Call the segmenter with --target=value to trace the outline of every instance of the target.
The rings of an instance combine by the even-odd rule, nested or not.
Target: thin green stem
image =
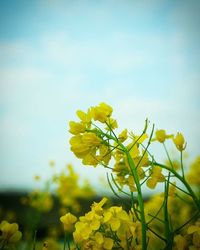
[[[164,204],[163,202],[161,206],[162,207],[160,207],[154,216],[150,215],[151,216],[154,217],[149,221],[148,220],[147,225],[151,223],[155,218],[158,219],[158,217],[157,217],[161,210]]]
[[[154,162],[154,166],[155,165],[159,166],[169,171],[175,175],[175,177],[181,181],[189,192],[191,196],[192,197],[194,202],[198,209],[200,209],[200,202],[198,198],[195,194],[194,192],[188,183],[185,179],[186,178],[184,178],[173,169],[171,169],[165,165],[163,164],[157,163],[159,162]]]
[[[189,196],[191,196],[191,194],[187,192],[173,183],[171,181],[170,184],[178,189],[184,193]]]
[[[170,164],[172,168],[173,170],[174,168],[173,163],[172,162],[167,149],[165,144],[163,141],[163,146],[168,159]]]
[[[130,197],[130,194],[122,190],[122,188],[120,188],[120,187],[115,180],[113,175],[111,172],[111,177],[114,184],[118,190],[120,192]]]
[[[123,199],[117,194],[117,193],[114,189],[111,183],[107,172],[107,179],[109,186],[111,189],[114,195],[121,200]],[[126,202],[123,203],[126,203],[128,205],[130,204]]]
[[[64,241],[63,250],[67,249],[66,248],[66,231],[64,234]]]
[[[131,190],[131,204],[135,215],[138,221],[139,220],[140,220],[138,215],[137,210],[135,207],[135,203],[133,193]]]
[[[33,246],[33,250],[37,249],[36,248],[36,240],[37,234],[37,230],[35,230],[34,233]]]
[[[199,216],[200,212],[200,211],[197,211],[191,218],[178,228],[173,232],[176,233],[177,233],[184,227],[193,220],[197,217]]]
[[[183,153],[181,150],[180,155],[181,162],[181,166],[182,176],[184,180],[185,178],[184,172],[183,161]]]
[[[164,241],[165,243],[166,241],[166,239],[164,237],[160,236],[161,235],[157,233],[149,227],[148,226],[149,231],[150,231],[160,239]]]
[[[7,240],[5,238],[2,242],[2,244],[0,250],[4,250],[6,248],[4,248],[7,244]]]
[[[165,183],[164,201],[164,217],[165,225],[164,223],[165,231],[165,236],[167,240],[168,238],[167,244],[167,248],[165,249],[172,249],[173,243],[173,236],[171,228],[170,220],[168,210],[168,200],[169,188],[170,172],[168,174],[167,181]]]
[[[152,217],[151,221],[150,222],[154,220],[154,219],[164,224],[166,222],[160,219],[155,215],[153,215],[149,213],[147,214]],[[149,222],[146,224],[151,224]]]
[[[130,155],[130,154],[124,146],[124,151],[127,157],[128,162],[136,185],[138,193],[138,203],[140,210],[140,215],[142,227],[142,250],[146,250],[147,249],[146,234],[147,228],[145,218],[144,207],[144,203],[141,188],[138,176],[135,165]]]
[[[145,153],[147,152],[148,148],[150,145],[154,130],[154,123],[152,129],[147,145],[148,146],[146,146],[141,158],[140,159],[137,165],[136,164],[136,169],[138,167],[144,157]]]

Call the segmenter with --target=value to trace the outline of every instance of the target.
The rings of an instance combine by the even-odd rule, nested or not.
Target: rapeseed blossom
[[[152,140],[156,141],[155,140],[161,143],[164,143],[166,139],[172,138],[173,137],[172,133],[171,135],[167,135],[165,130],[163,129],[159,129],[161,130],[156,130],[155,134],[155,138]]]
[[[53,205],[52,196],[50,192],[50,183],[53,183],[54,195],[58,198],[60,217],[64,230],[54,226],[49,227],[47,236],[40,241],[36,240],[36,232],[33,248],[39,250],[58,250],[63,243],[58,238],[65,232],[64,244],[61,249],[82,250],[110,250],[114,249],[135,250],[155,250],[160,249],[183,250],[200,250],[200,227],[199,212],[200,208],[199,189],[200,182],[199,175],[200,158],[198,157],[188,168],[182,153],[186,146],[185,139],[180,132],[176,136],[169,134],[163,129],[157,130],[154,134],[154,124],[149,134],[149,123],[146,119],[144,129],[139,135],[125,129],[118,134],[116,130],[118,123],[112,116],[113,111],[112,107],[105,103],[100,104],[89,108],[86,113],[80,110],[76,112],[78,120],[69,122],[69,131],[72,135],[70,141],[71,149],[84,165],[99,166],[104,167],[107,171],[107,178],[110,188],[120,201],[120,205],[112,205],[108,198],[104,197],[98,202],[93,202],[88,212],[81,213],[82,204],[80,200],[84,198],[92,198],[95,193],[93,189],[87,181],[80,185],[79,178],[72,165],[67,165],[67,169],[59,173],[55,173],[51,179],[46,182],[44,190],[38,190],[31,193],[25,201],[36,210],[36,214],[40,215],[44,212],[49,212]],[[3,221],[0,225],[0,249],[11,249],[12,245],[20,240],[21,234],[16,223],[10,223]],[[152,140],[162,144],[167,160],[159,162],[151,151]],[[163,183],[163,192],[146,197],[143,192],[143,185],[153,189],[159,184]],[[173,142],[180,153],[178,159],[168,153],[168,146],[165,141],[171,138],[169,144]],[[26,243],[22,243],[16,250],[26,247]],[[39,223],[34,216],[34,224]],[[31,234],[34,227],[31,227]],[[2,213],[0,208],[0,217]]]
[[[182,134],[183,133],[179,133],[178,131],[177,135],[173,138],[173,141],[176,147],[179,151],[183,151],[185,149],[186,145],[185,140]]]
[[[128,239],[134,239],[131,244],[132,247],[136,247],[140,245],[139,242],[141,242],[141,235],[140,231],[141,227],[140,223],[136,221],[134,222],[132,215],[127,213],[122,207],[115,206],[105,209],[103,207],[108,199],[104,198],[98,203],[94,203],[91,207],[91,211],[80,217],[78,222],[76,222],[75,226],[75,230],[73,234],[74,240],[77,245],[82,249],[112,249],[116,247],[122,247],[119,249],[125,249],[128,247],[127,244]],[[116,240],[112,240],[115,234]],[[136,244],[135,240],[138,242]]]
[[[100,103],[98,106],[89,108],[87,113],[81,113],[81,125],[74,122],[70,122],[70,131],[73,135],[70,141],[71,149],[76,156],[81,159],[83,164],[95,166],[100,165],[110,170],[111,174],[106,176],[113,193],[119,197],[118,193],[122,193],[128,196],[131,200],[131,210],[128,212],[121,207],[114,206],[106,209],[103,206],[106,200],[104,199],[98,204],[94,204],[89,212],[79,218],[75,225],[75,230],[73,234],[75,243],[79,245],[81,249],[108,249],[103,244],[106,240],[110,242],[110,247],[122,249],[162,249],[166,248],[180,250],[191,245],[186,238],[184,232],[179,233],[179,228],[183,227],[189,223],[192,210],[192,203],[200,209],[199,199],[190,187],[186,180],[190,180],[197,189],[199,183],[198,172],[198,160],[193,166],[188,174],[184,173],[182,152],[186,146],[185,139],[181,133],[177,133],[177,135],[169,134],[163,129],[157,130],[154,137],[154,124],[150,134],[147,133],[148,127],[148,120],[146,120],[144,129],[141,134],[136,136],[133,132],[129,132],[126,128],[118,135],[114,130],[118,127],[118,123],[112,116],[113,111],[111,107],[104,103]],[[163,164],[156,161],[150,149],[150,145],[153,140],[163,144],[167,159],[167,163]],[[158,183],[163,183],[165,192],[152,198],[147,202],[143,202],[142,186],[145,182],[150,189],[155,189]],[[172,160],[168,152],[165,142],[170,137],[178,150],[181,151],[181,157],[179,161]],[[194,230],[196,247],[198,240],[196,239],[198,230],[196,226],[188,231],[192,236]],[[186,191],[180,187],[174,181],[174,179],[179,182],[185,187]],[[123,190],[125,185],[129,188],[129,192]],[[88,120],[83,125],[83,120]],[[178,170],[181,169],[181,176]],[[137,196],[137,201],[133,199]],[[93,209],[97,206],[97,210]]]
[[[146,184],[149,188],[154,189],[156,186],[158,182],[164,182],[165,180],[165,178],[163,174],[162,175],[162,170],[161,168],[157,166],[153,166],[153,168],[149,171],[151,172],[150,177],[147,181]]]
[[[101,123],[105,123],[111,116],[113,110],[112,107],[111,107],[105,103],[100,103],[98,106],[94,107],[91,108],[91,111],[92,117],[94,120],[95,121],[100,121]]]
[[[77,221],[77,217],[70,213],[69,213],[65,214],[66,215],[60,217],[60,221],[62,222],[64,226],[64,230],[68,232],[71,232],[73,229],[73,227],[76,221]]]
[[[22,233],[18,230],[19,228],[17,223],[10,223],[6,221],[2,221],[0,224],[0,233],[1,231],[0,240],[0,244],[1,242],[2,246],[6,246],[8,245],[17,243],[21,239],[22,235]]]

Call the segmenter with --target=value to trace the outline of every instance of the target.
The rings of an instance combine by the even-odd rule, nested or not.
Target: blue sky
[[[194,1],[84,1],[67,1],[57,0],[23,1],[5,0],[0,2],[0,74],[1,78],[0,89],[0,164],[1,168],[0,183],[0,189],[13,187],[18,188],[32,187],[34,174],[40,174],[44,177],[50,175],[48,168],[48,161],[54,159],[57,163],[59,169],[69,162],[74,164],[79,172],[83,177],[91,173],[93,185],[97,182],[97,176],[103,174],[103,170],[82,167],[80,163],[69,150],[68,139],[69,141],[68,123],[71,119],[75,119],[75,111],[80,108],[85,110],[90,106],[105,101],[114,107],[114,115],[118,120],[121,128],[127,127],[132,130],[139,132],[146,117],[156,124],[156,128],[164,128],[173,133],[180,131],[184,133],[188,143],[188,150],[192,156],[199,153],[199,145],[200,135],[199,131],[200,117],[199,113],[200,101],[200,62],[200,28],[200,1]]]

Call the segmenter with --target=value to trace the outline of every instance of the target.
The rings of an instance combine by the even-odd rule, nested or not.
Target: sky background
[[[34,186],[33,175],[38,174],[45,178],[51,175],[48,164],[51,159],[55,160],[58,170],[64,167],[66,163],[72,163],[82,177],[90,177],[92,185],[97,185],[99,176],[106,174],[101,168],[81,167],[81,163],[69,149],[69,141],[68,124],[70,120],[76,119],[75,112],[78,108],[84,110],[103,101],[111,105],[114,110],[113,116],[117,118],[121,130],[126,127],[137,133],[141,131],[146,117],[159,128],[164,128],[170,133],[183,132],[187,141],[187,147],[191,156],[198,155],[200,136],[199,130],[200,120],[200,65],[199,61],[200,55],[200,1],[164,1],[160,0],[136,1],[87,1],[37,0],[33,1],[11,0],[0,0],[0,7],[0,182],[0,190],[30,188]]]

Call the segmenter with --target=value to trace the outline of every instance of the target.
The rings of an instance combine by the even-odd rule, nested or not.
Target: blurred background
[[[103,101],[112,106],[114,110],[113,116],[118,120],[120,130],[127,128],[137,133],[141,132],[146,116],[159,129],[164,128],[170,133],[182,132],[186,138],[189,155],[194,156],[199,153],[200,95],[200,45],[200,4],[199,0],[165,1],[156,0],[144,1],[112,1],[97,1],[39,0],[34,1],[18,0],[0,0],[0,7],[0,183],[0,191],[17,190],[30,190],[35,186],[34,175],[40,175],[42,179],[52,175],[52,171],[49,167],[49,161],[54,160],[58,170],[64,167],[67,163],[71,163],[82,177],[90,177],[89,181],[99,191],[99,176],[105,176],[105,172],[102,168],[82,167],[69,148],[69,139],[68,124],[70,120],[77,120],[75,112],[78,108],[84,110]]]

